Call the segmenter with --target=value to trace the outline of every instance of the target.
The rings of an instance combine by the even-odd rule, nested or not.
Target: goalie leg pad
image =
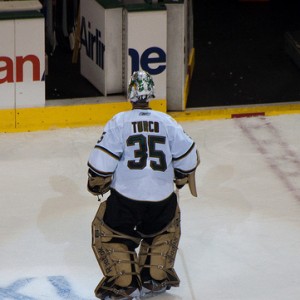
[[[146,241],[142,241],[139,254],[139,263],[140,269],[149,268],[151,277],[155,280],[159,281],[168,286],[179,286],[180,281],[174,269],[174,265],[181,233],[180,220],[180,210],[178,205],[176,211],[174,218],[166,228],[154,237],[150,246]]]
[[[92,247],[95,255],[104,277],[95,290],[96,296],[106,291],[110,291],[116,294],[116,286],[121,287],[127,287],[131,284],[133,276],[138,277],[138,283],[140,283],[138,261],[137,256],[135,251],[129,251],[127,245],[120,242],[113,242],[113,238],[135,241],[138,245],[141,239],[129,236],[116,231],[112,229],[104,223],[103,218],[106,207],[106,202],[102,202],[92,223]]]

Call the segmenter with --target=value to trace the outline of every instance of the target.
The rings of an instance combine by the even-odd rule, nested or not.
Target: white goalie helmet
[[[153,80],[151,76],[148,72],[144,71],[137,71],[132,74],[129,84],[128,89],[128,98],[130,102],[148,102],[150,99],[155,97],[154,92],[154,84]]]

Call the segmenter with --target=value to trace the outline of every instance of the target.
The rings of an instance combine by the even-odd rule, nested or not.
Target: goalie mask
[[[155,97],[154,92],[154,84],[153,80],[151,76],[148,72],[142,71],[137,71],[132,74],[131,79],[129,83],[128,90],[128,99],[132,102],[134,103],[139,102],[148,102],[150,98],[154,98]]]

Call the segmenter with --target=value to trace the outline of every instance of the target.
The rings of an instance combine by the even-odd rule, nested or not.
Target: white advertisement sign
[[[151,11],[127,11],[127,48],[128,52],[127,65],[127,82],[133,72],[142,69],[150,73],[154,79],[155,87],[155,95],[157,99],[166,99],[167,49],[167,14],[166,10],[155,10]]]
[[[101,6],[94,0],[85,0],[81,6],[81,46],[80,55],[81,65],[80,63],[81,74],[91,82],[97,89],[103,93],[105,93],[105,80],[104,63],[105,43],[105,38],[104,34],[105,26],[105,9]]]
[[[0,108],[15,108],[15,78],[14,74],[15,66],[14,68],[15,63],[14,54],[14,20],[4,20],[0,22],[0,41],[1,39],[0,55]]]
[[[0,54],[0,108],[13,108],[45,106],[45,82],[44,77],[45,63],[44,40],[44,18],[35,18],[33,19],[0,20],[0,37],[1,41]]]
[[[122,92],[122,11],[122,7],[112,8],[106,9],[100,5],[96,0],[85,0],[81,6],[81,46],[80,55],[81,63],[80,67],[82,75],[86,78],[104,95]]]
[[[16,88],[16,108],[45,106],[45,68],[44,27],[44,18],[36,18],[34,19],[25,19],[15,20],[15,64],[16,70],[15,74]]]

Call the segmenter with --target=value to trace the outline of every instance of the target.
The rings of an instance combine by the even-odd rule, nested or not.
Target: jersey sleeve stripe
[[[194,142],[190,148],[189,148],[187,152],[186,152],[182,155],[178,157],[172,159],[173,161],[177,161],[183,158],[189,154],[191,152],[195,145],[195,144]]]
[[[117,160],[120,160],[120,157],[111,152],[105,148],[101,146],[97,145],[94,147],[104,152],[112,157]]]
[[[109,176],[113,175],[113,172],[106,172],[98,170],[94,167],[88,162],[88,167],[95,173],[100,176],[106,177]]]
[[[184,170],[176,168],[176,170],[177,170],[181,173],[187,175],[195,171],[197,167],[197,165],[195,168],[188,170]]]

